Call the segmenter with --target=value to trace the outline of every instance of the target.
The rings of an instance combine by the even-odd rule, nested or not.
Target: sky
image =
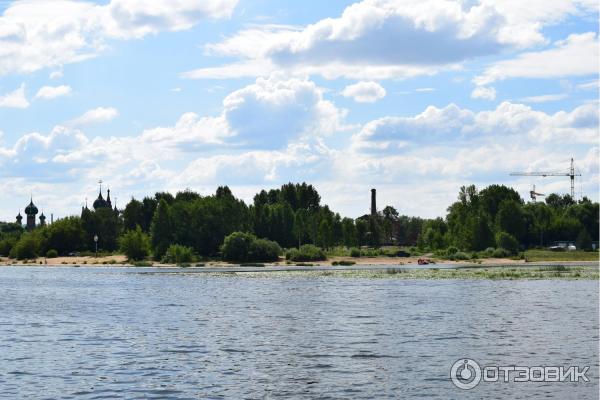
[[[370,188],[377,188],[379,209],[391,204],[402,214],[429,217],[443,216],[463,185],[475,184],[480,189],[494,183],[512,186],[527,200],[533,184],[539,193],[569,193],[568,177],[510,177],[512,171],[568,171],[571,157],[582,176],[576,180],[576,196],[599,200],[599,12],[596,0],[365,0],[361,1],[203,0],[107,0],[103,1],[25,0],[0,2],[0,220],[13,221],[29,202],[30,195],[44,214],[59,217],[78,213],[86,200],[91,204],[97,194],[100,179],[121,208],[130,200],[166,190],[174,193],[187,188],[209,196],[220,185],[229,185],[235,195],[250,203],[256,192],[290,182],[312,182],[330,208],[352,218],[369,212]]]

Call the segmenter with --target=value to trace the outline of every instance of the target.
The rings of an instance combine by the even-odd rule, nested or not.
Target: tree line
[[[148,255],[159,261],[193,253],[201,257],[217,257],[238,252],[229,248],[222,252],[227,237],[236,232],[249,233],[232,237],[227,243],[238,243],[256,254],[273,254],[281,248],[300,248],[304,245],[311,245],[326,250],[340,245],[349,248],[365,246],[378,247],[384,245],[414,246],[433,251],[453,246],[464,251],[475,251],[500,247],[514,252],[521,248],[546,245],[556,240],[575,240],[589,247],[592,240],[598,240],[598,204],[585,199],[577,202],[567,196],[549,195],[545,202],[525,203],[515,190],[494,184],[478,192],[475,186],[462,187],[456,202],[451,205],[445,218],[427,219],[402,215],[390,205],[375,215],[366,214],[355,219],[343,217],[322,203],[320,195],[312,185],[287,183],[278,188],[257,193],[249,205],[234,196],[227,186],[219,187],[213,195],[205,196],[187,189],[173,195],[163,191],[139,200],[132,198],[121,212],[105,208],[95,210],[83,209],[80,216],[71,216],[29,232],[14,223],[0,223],[0,255],[22,259],[95,251],[94,236],[98,236],[98,248],[103,252],[125,251],[139,259]]]
[[[453,246],[464,251],[479,251],[489,248],[503,248],[513,253],[521,249],[536,247],[545,247],[557,241],[576,241],[578,249],[591,249],[592,241],[598,241],[599,229],[599,204],[586,198],[576,202],[570,195],[552,194],[546,197],[545,202],[533,202],[525,203],[514,189],[501,185],[491,185],[480,191],[474,186],[461,187],[457,201],[448,207],[446,217],[426,221],[418,240],[419,247],[434,250],[444,249]]]

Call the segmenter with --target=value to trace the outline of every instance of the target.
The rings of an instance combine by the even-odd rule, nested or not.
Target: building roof
[[[25,208],[25,213],[28,215],[35,215],[39,212],[38,211],[31,198],[30,204]]]
[[[98,197],[94,202],[93,205],[94,209],[96,209],[103,208],[107,206],[107,202],[104,199],[102,195],[101,188]]]

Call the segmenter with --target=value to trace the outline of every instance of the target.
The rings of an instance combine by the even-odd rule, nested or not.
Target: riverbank
[[[527,267],[483,267],[429,268],[412,268],[363,269],[347,270],[342,269],[289,271],[254,271],[250,272],[242,271],[227,273],[239,276],[255,278],[297,277],[316,278],[327,277],[348,278],[383,279],[415,279],[438,280],[450,279],[461,280],[540,280],[557,279],[580,280],[598,280],[600,276],[598,268],[589,266],[576,266],[552,265],[551,266]]]
[[[255,263],[249,264],[243,267],[265,267],[282,268],[305,267],[312,269],[316,267],[342,267],[340,269],[370,269],[374,267],[389,268],[433,268],[492,267],[530,267],[559,265],[572,266],[598,266],[599,262],[595,260],[570,260],[560,256],[555,259],[544,258],[536,261],[519,259],[501,258],[486,258],[474,260],[457,261],[436,259],[430,255],[415,257],[362,257],[358,258],[348,257],[331,257],[325,261],[302,263],[290,262],[282,259],[278,262],[268,263]],[[46,258],[39,258],[32,260],[16,260],[0,257],[0,266],[7,265],[28,265],[53,267],[58,266],[87,266],[129,267],[133,266],[144,267],[166,268],[179,267],[174,264],[166,264],[150,261],[130,263],[124,255],[110,255],[101,257],[85,256]],[[183,267],[214,268],[234,268],[240,265],[217,260],[201,262],[187,263]],[[419,265],[419,258],[431,262],[427,266]]]
[[[74,268],[83,269],[109,269],[114,268],[128,271],[132,273],[153,274],[162,274],[221,275],[260,278],[302,277],[307,278],[337,277],[344,278],[360,278],[379,279],[384,278],[407,279],[534,279],[571,279],[594,280],[600,279],[600,267],[594,262],[547,262],[545,263],[531,263],[520,265],[500,264],[474,265],[455,263],[446,263],[424,266],[416,264],[412,265],[278,265],[271,264],[267,265],[256,264],[248,265],[211,265],[177,266],[171,265],[133,266],[125,264],[111,265],[78,264],[74,265],[38,264],[10,264],[4,268],[18,267],[31,267],[43,269],[52,268],[62,270]]]

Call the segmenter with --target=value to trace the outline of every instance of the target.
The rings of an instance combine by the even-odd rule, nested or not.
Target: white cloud
[[[284,148],[290,140],[295,140],[305,137],[323,136],[347,129],[343,122],[347,111],[339,109],[332,103],[323,98],[323,90],[307,79],[289,78],[275,74],[267,78],[259,78],[252,84],[231,93],[224,98],[222,111],[218,116],[201,117],[194,113],[185,113],[174,126],[156,128],[144,131],[143,137],[149,142],[163,142],[165,147],[175,147],[192,151],[196,151],[209,145],[218,145],[251,148]]]
[[[36,99],[53,99],[64,96],[68,95],[72,92],[72,88],[67,85],[62,85],[54,87],[50,86],[44,86],[40,88],[35,96]]]
[[[495,100],[496,96],[496,92],[495,88],[491,87],[487,87],[481,86],[474,88],[474,89],[471,94],[472,99],[473,98],[478,98],[493,101],[491,100]]]
[[[280,147],[293,138],[298,138],[305,135],[326,135],[345,129],[343,122],[346,112],[335,107],[333,103],[323,98],[323,90],[310,80],[294,78],[286,79],[282,76],[275,74],[268,78],[258,78],[255,83],[232,93],[223,100],[224,109],[223,116],[236,134],[236,140],[249,145],[259,143],[263,146]]]
[[[600,87],[600,81],[597,79],[577,85],[577,88],[581,90],[594,90],[598,91],[598,90]]]
[[[58,79],[63,77],[64,75],[63,71],[61,70],[56,70],[51,72],[50,71],[49,78],[52,79]]]
[[[460,68],[461,63],[472,58],[500,53],[505,50],[520,49],[546,43],[541,29],[570,15],[578,15],[594,12],[598,7],[585,1],[552,0],[549,6],[537,4],[541,11],[517,1],[509,1],[505,4],[487,0],[479,2],[444,0],[365,0],[348,6],[339,18],[327,18],[303,27],[264,25],[245,29],[219,43],[206,45],[207,54],[238,58],[236,62],[222,66],[202,68],[186,72],[182,76],[193,79],[212,78],[221,79],[262,75],[278,70],[299,74],[319,74],[330,80],[341,77],[360,80],[375,79],[404,78],[435,73],[442,69]]]
[[[562,100],[568,97],[568,95],[563,93],[564,94],[552,94],[532,96],[525,97],[520,99],[521,102],[530,103],[540,103],[556,101]]]
[[[487,68],[482,75],[475,77],[474,82],[479,85],[486,85],[495,81],[512,78],[558,78],[572,76],[582,76],[598,74],[599,65],[599,46],[598,35],[593,32],[579,34],[570,34],[566,40],[555,42],[553,48],[537,52],[531,52],[520,54],[517,58],[498,62]]]
[[[352,98],[357,102],[362,103],[372,103],[378,101],[386,96],[386,90],[379,84],[375,82],[369,81],[362,81],[352,85],[346,86],[342,92],[342,96]]]
[[[483,139],[501,141],[511,137],[511,141],[526,138],[534,143],[571,143],[590,144],[597,143],[597,131],[599,122],[599,112],[595,104],[584,104],[569,112],[562,111],[552,114],[536,111],[526,105],[503,102],[495,110],[475,112],[467,109],[462,109],[453,104],[440,109],[430,105],[424,112],[413,117],[387,117],[375,120],[365,124],[361,131],[353,136],[352,146],[355,150],[370,153],[405,153],[420,148],[444,144],[444,146],[465,146]]]
[[[25,84],[21,84],[21,86],[17,89],[4,95],[0,95],[0,107],[13,108],[25,108],[29,107],[30,103],[27,99],[25,92]]]
[[[80,126],[103,122],[107,122],[112,120],[118,116],[118,110],[112,107],[99,107],[94,109],[93,109],[86,112],[80,116],[70,121],[69,121],[68,125],[73,126]]]
[[[272,187],[288,181],[307,181],[315,184],[321,193],[324,201],[345,215],[358,216],[367,212],[369,187],[377,187],[381,205],[393,204],[405,213],[426,216],[442,215],[461,185],[472,183],[482,186],[492,183],[514,184],[526,196],[531,183],[513,179],[507,175],[511,170],[525,170],[531,166],[560,165],[566,154],[573,155],[586,177],[581,181],[586,194],[597,195],[598,185],[597,145],[598,113],[597,104],[584,104],[572,110],[552,114],[539,111],[525,105],[505,102],[490,110],[474,111],[451,104],[442,108],[430,106],[421,113],[405,117],[390,116],[367,122],[352,135],[326,136],[348,128],[344,123],[345,113],[323,97],[324,90],[309,80],[274,75],[267,79],[262,78],[224,97],[222,110],[211,117],[186,112],[171,125],[146,129],[132,136],[90,138],[71,125],[57,126],[49,134],[29,133],[9,147],[0,146],[0,170],[4,175],[0,187],[12,188],[19,185],[51,191],[44,183],[52,181],[53,190],[72,194],[66,198],[48,196],[44,201],[48,210],[62,215],[76,212],[85,196],[94,193],[93,182],[100,178],[107,180],[120,199],[149,194],[147,190],[181,190],[187,187],[209,193],[219,184],[230,184],[236,195],[241,189],[249,201],[255,188]],[[16,214],[3,203],[0,212],[11,217]],[[556,190],[568,191],[568,185],[557,182]]]
[[[96,56],[106,48],[109,39],[137,39],[164,31],[176,31],[190,28],[205,18],[220,18],[229,17],[238,0],[155,0],[151,1],[133,0],[113,0],[105,5],[99,5],[89,2],[66,0],[53,1],[21,1],[11,3],[0,17],[0,75],[11,73],[29,73],[47,67],[60,67],[65,64],[77,62]]]

